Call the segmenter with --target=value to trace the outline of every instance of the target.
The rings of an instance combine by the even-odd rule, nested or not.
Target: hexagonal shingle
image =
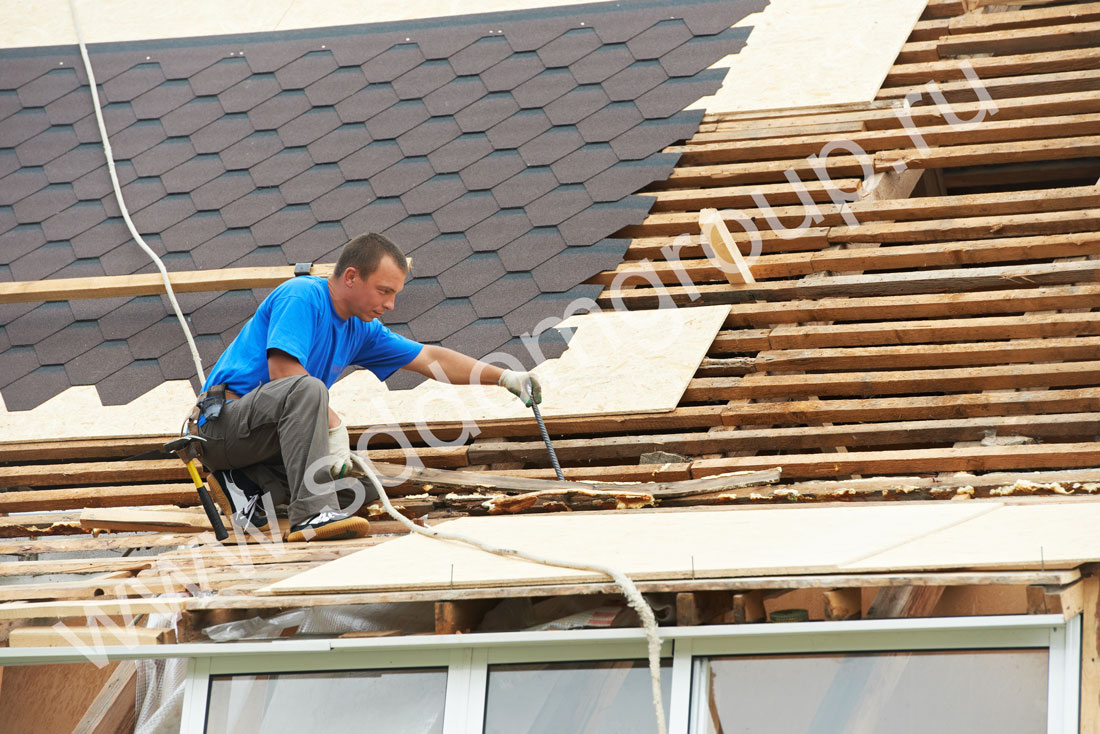
[[[282,89],[302,89],[336,71],[337,63],[330,50],[314,50],[278,69],[275,73],[275,77]]]
[[[303,91],[312,105],[323,106],[335,105],[361,89],[367,84],[366,77],[359,67],[340,67],[328,74],[319,78],[305,87]]]
[[[531,272],[542,292],[564,292],[576,286],[583,278],[578,277],[578,273],[600,272],[613,269],[621,262],[629,241],[625,240],[605,240],[599,243],[583,247],[569,247],[552,260],[535,267]]]
[[[24,108],[0,121],[0,147],[12,148],[26,140],[41,133],[49,128],[50,124],[45,111],[39,108]]]
[[[9,411],[29,410],[59,394],[70,386],[67,375],[64,368],[59,366],[42,366],[4,387],[4,401]]]
[[[528,166],[547,166],[583,146],[585,141],[573,126],[564,126],[552,128],[523,144],[518,150]]]
[[[668,75],[658,61],[654,60],[636,62],[602,82],[602,86],[612,101],[630,101],[668,79]]]
[[[393,197],[384,198],[380,197],[364,207],[354,212],[341,220],[344,229],[350,236],[370,232],[381,232],[399,222],[408,215],[400,199]]]
[[[471,304],[480,318],[499,318],[516,308],[518,304],[522,304],[539,294],[539,289],[532,276],[526,272],[509,273],[487,285],[470,297]]]
[[[433,177],[405,193],[401,196],[401,200],[406,210],[411,214],[427,214],[433,212],[462,195],[467,190],[459,176],[447,174]]]
[[[286,147],[306,146],[310,143],[340,126],[342,121],[334,109],[330,107],[315,107],[286,123],[278,128],[279,135]]]
[[[191,192],[191,199],[198,210],[218,210],[254,190],[256,186],[249,174],[243,171],[229,171],[208,182]]]
[[[225,231],[191,250],[190,253],[199,268],[204,270],[220,268],[238,260],[257,247],[250,230],[244,227]]]
[[[158,176],[193,158],[197,152],[188,138],[169,138],[164,141],[143,152],[131,160],[134,170],[138,176]]]
[[[316,262],[326,254],[346,243],[348,238],[342,226],[337,223],[329,222],[322,222],[296,235],[285,242],[282,247],[282,251],[286,254],[288,260],[294,262]]]
[[[226,172],[226,168],[220,156],[215,154],[202,154],[194,157],[184,163],[161,174],[160,179],[167,193],[188,193]]]
[[[448,62],[444,60],[435,60],[422,63],[392,80],[392,86],[400,99],[420,99],[455,78],[455,73]]]
[[[96,384],[96,389],[101,401],[105,405],[117,405],[126,404],[141,396],[164,381],[164,376],[155,358],[154,359],[135,360]],[[176,330],[180,330],[177,323]]]
[[[505,270],[496,254],[491,252],[475,253],[439,275],[437,279],[446,296],[450,298],[463,298],[473,295],[488,284],[505,275]]]
[[[29,374],[39,367],[36,355],[32,347],[25,346],[7,348],[0,353],[0,357],[4,362],[4,370],[0,372],[0,388],[4,388],[13,382]],[[8,408],[12,409],[9,403]],[[5,400],[9,396],[5,395]]]
[[[334,163],[366,146],[371,142],[371,138],[364,126],[359,123],[342,125],[306,146],[315,163]]]
[[[69,360],[91,349],[101,342],[103,338],[96,321],[76,321],[57,332],[37,342],[34,347],[40,364],[45,365],[63,365]]]
[[[81,143],[72,126],[55,126],[15,146],[16,153],[21,164],[25,166],[40,166],[75,148]]]
[[[138,120],[146,120],[159,119],[171,111],[194,99],[195,95],[188,81],[184,80],[169,80],[138,96],[131,103],[134,114]]]
[[[452,173],[460,171],[476,161],[492,153],[493,148],[487,137],[479,132],[461,135],[431,152],[428,156],[428,161],[437,173]]]
[[[577,86],[576,81],[567,69],[547,69],[529,80],[511,90],[512,96],[522,108],[541,108],[558,98]]]
[[[423,245],[407,252],[413,257],[413,274],[419,278],[433,278],[460,261],[471,255],[473,251],[465,235],[461,233],[440,234]]]
[[[25,166],[17,169],[12,173],[0,179],[0,205],[10,205],[31,194],[40,190],[49,184],[44,168]]]
[[[473,322],[477,319],[477,315],[468,299],[462,298],[444,300],[432,308],[430,313],[423,314],[409,321],[408,325],[415,339],[422,342],[437,342]]]
[[[438,228],[443,232],[463,232],[486,218],[499,209],[499,206],[489,192],[468,192],[435,211],[432,215]]]
[[[371,186],[367,182],[359,181],[351,181],[343,184],[313,201],[310,205],[314,215],[318,221],[337,221],[356,211],[365,207],[376,198]]]
[[[408,217],[392,227],[386,230],[383,234],[394,242],[407,254],[436,237],[440,234],[431,217],[426,215]]]
[[[601,47],[570,65],[570,70],[578,84],[592,84],[601,82],[627,67],[634,62],[634,58],[625,44],[609,44]]]
[[[576,87],[549,103],[544,110],[551,121],[554,125],[572,125],[607,105],[611,101],[603,89],[599,84],[589,84]]]
[[[187,136],[220,118],[224,113],[216,97],[199,97],[184,104],[160,118],[161,124],[168,136]]]
[[[371,186],[379,196],[399,196],[431,178],[434,174],[433,168],[425,157],[407,157],[399,160],[370,177]]]
[[[728,70],[723,68],[707,69],[692,77],[674,78],[636,98],[634,102],[640,112],[648,119],[668,117],[681,111],[684,106],[681,100],[688,99],[698,99],[714,93],[720,88]]]
[[[660,63],[670,77],[691,76],[709,66],[717,53],[721,55],[738,52],[746,43],[751,27],[728,28],[721,32],[711,36],[696,37],[685,43],[661,57]]]
[[[593,27],[571,29],[539,48],[536,52],[547,68],[567,66],[582,57],[604,44]]]
[[[255,130],[274,130],[299,116],[311,108],[311,104],[306,94],[299,90],[292,90],[282,92],[249,109],[247,113],[250,123]]]
[[[485,131],[511,116],[520,109],[518,104],[507,91],[487,94],[477,101],[459,111],[455,116],[456,121],[463,132],[481,132]]]
[[[309,169],[313,162],[306,147],[293,147],[280,150],[270,157],[252,166],[249,170],[252,179],[257,186],[274,186],[283,184],[304,171]],[[284,188],[284,196],[287,194]]]
[[[488,91],[478,76],[463,76],[456,78],[439,88],[424,96],[424,102],[430,114],[434,116],[443,115],[452,115],[486,95]]]
[[[106,168],[106,162],[102,146],[93,144],[82,144],[47,162],[43,168],[50,183],[57,183],[73,181],[94,170]]]
[[[519,208],[499,210],[466,231],[467,237],[475,251],[494,251],[525,233],[531,229],[531,224],[524,210]]]
[[[112,374],[131,362],[133,358],[125,341],[118,340],[101,342],[92,349],[69,361],[65,365],[65,371],[71,385],[92,385]]]
[[[631,129],[642,122],[645,118],[631,101],[610,104],[576,124],[576,128],[587,143],[600,142],[606,142]]]
[[[496,149],[516,148],[550,128],[551,124],[543,111],[539,109],[522,110],[492,127],[487,132],[490,141]]]
[[[428,119],[429,113],[421,100],[406,100],[397,103],[367,120],[367,128],[373,138],[379,140],[394,139]]]
[[[232,228],[241,227],[248,227],[283,207],[285,203],[277,187],[263,188],[258,188],[252,193],[242,197],[223,207],[221,211],[223,219],[228,227]]]
[[[390,82],[424,62],[424,57],[415,43],[402,43],[392,47],[363,64],[362,69],[368,80],[372,82]]]
[[[451,116],[443,116],[429,119],[417,126],[397,137],[397,142],[406,156],[419,156],[429,154],[462,134],[460,129]]]
[[[550,169],[546,167],[533,167],[523,169],[518,173],[493,187],[492,193],[498,204],[503,208],[522,207],[557,187],[559,183]]]
[[[147,233],[158,232],[192,215],[197,211],[191,197],[186,194],[170,194],[132,214],[132,220],[140,232]]]
[[[478,74],[512,55],[513,50],[503,35],[492,35],[480,38],[473,43],[452,55],[449,60],[452,67],[456,73],[461,76]]]
[[[74,204],[77,200],[72,186],[68,184],[50,184],[21,199],[12,205],[12,210],[17,221],[21,223],[40,222],[57,212]]]
[[[398,102],[397,94],[389,83],[374,83],[361,88],[335,105],[335,109],[341,120],[346,123],[363,122],[380,113]]]
[[[384,319],[386,324],[406,323],[427,311],[443,301],[445,297],[437,281],[433,278],[416,277],[407,282],[396,300],[396,307]]]
[[[152,62],[139,64],[101,84],[102,95],[105,102],[112,102],[129,101],[163,83],[166,79],[158,63]]]
[[[667,118],[652,120],[646,120],[610,141],[611,146],[621,160],[635,160],[647,156],[655,149],[689,137],[695,132],[702,117],[702,109],[677,114]]]
[[[203,211],[191,215],[177,223],[160,231],[161,241],[166,252],[188,252],[197,246],[224,232],[226,227],[219,213],[212,211]]]
[[[70,239],[80,233],[87,230],[106,219],[106,215],[102,203],[95,201],[77,202],[72,206],[47,219],[42,222],[42,230],[47,239],[57,241]]]
[[[99,327],[104,339],[111,340],[125,340],[163,318],[167,315],[159,296],[140,296],[132,299],[121,307],[110,312],[99,319]]]
[[[243,57],[230,57],[222,59],[207,67],[190,78],[189,82],[196,95],[202,96],[218,94],[252,75],[252,71]]]
[[[194,311],[190,317],[195,333],[200,334],[218,334],[248,318],[259,307],[257,301],[250,290],[236,290],[223,293],[209,303]]]
[[[72,124],[94,112],[91,96],[86,89],[80,88],[62,96],[46,105],[45,109],[49,123],[55,125]],[[11,93],[15,98],[15,93]]]
[[[345,179],[337,165],[333,164],[320,164],[314,166],[278,186],[287,204],[307,204],[325,194],[343,183]]]
[[[490,92],[504,91],[513,89],[542,71],[545,67],[537,55],[532,52],[514,54],[482,72],[481,77],[483,83]]]
[[[19,102],[25,107],[43,107],[70,92],[81,86],[81,81],[73,68],[57,68],[51,70],[34,80],[20,86],[17,91]]]
[[[692,38],[693,34],[682,19],[675,18],[661,21],[628,40],[626,44],[634,58],[640,60],[657,59]]]
[[[501,261],[508,271],[527,271],[566,248],[566,242],[555,227],[537,227],[522,235],[497,251]]]
[[[74,318],[68,304],[64,302],[50,302],[39,305],[23,315],[6,324],[4,328],[11,344],[18,346],[30,346],[61,330],[73,322]]]

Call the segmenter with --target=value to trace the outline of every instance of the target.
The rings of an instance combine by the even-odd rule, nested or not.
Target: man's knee
[[[302,375],[285,378],[294,381],[287,396],[287,401],[299,404],[318,404],[327,407],[328,401],[328,390],[325,384],[319,379],[310,375]]]

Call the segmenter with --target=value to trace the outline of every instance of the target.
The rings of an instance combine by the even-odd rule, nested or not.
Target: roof
[[[1100,146],[1094,132],[1099,57],[1073,29],[1075,5],[1001,13],[965,13],[961,2],[930,2],[874,100],[825,108],[707,115],[686,141],[660,151],[678,157],[674,170],[644,191],[656,201],[647,217],[612,234],[630,241],[621,260],[590,278],[605,306],[616,296],[629,308],[652,308],[662,293],[681,307],[715,303],[735,306],[675,410],[661,414],[599,415],[551,420],[547,426],[569,482],[537,483],[554,475],[533,419],[484,424],[477,439],[451,447],[431,447],[416,425],[401,426],[427,469],[393,493],[404,512],[430,524],[454,516],[576,511],[672,513],[719,505],[957,500],[979,504],[1092,503],[1100,460],[1100,373],[1097,369],[1097,216]],[[205,524],[179,461],[118,461],[160,442],[154,437],[132,441],[79,441],[0,446],[0,483],[22,490],[0,494],[0,511],[33,513],[0,519],[2,553],[36,558],[0,564],[0,573],[122,572],[134,577],[14,590],[19,599],[42,600],[28,612],[51,619],[119,609],[119,601],[88,601],[99,588],[138,596],[141,585],[182,591],[169,566],[206,564],[210,596],[175,599],[169,605],[189,612],[192,632],[209,611],[384,601],[447,601],[610,591],[607,584],[483,588],[463,595],[449,589],[356,596],[316,595],[272,599],[254,593],[263,585],[386,539],[397,524],[378,518],[374,538],[323,546],[285,545],[277,555],[254,543],[254,575],[243,577],[238,557],[194,540]],[[684,232],[696,236],[702,209],[742,209],[760,231],[761,255],[750,265],[755,283],[731,283],[694,238],[679,251],[682,281],[660,252]],[[837,577],[678,579],[644,588],[656,592],[829,588]],[[964,120],[982,109],[960,62],[965,55],[999,112],[973,127],[954,125],[923,86],[932,79]],[[1010,563],[996,576],[1009,585],[1071,584],[1079,571],[1024,571]],[[808,158],[840,135],[860,145],[863,155],[839,148],[827,160],[832,183],[818,183]],[[786,174],[797,172],[822,217],[800,232],[781,232],[807,214]],[[931,571],[919,584],[994,584],[992,575]],[[911,573],[876,573],[842,580],[866,588],[915,583]],[[404,454],[391,442],[370,451],[375,462],[400,462]],[[129,548],[168,549],[159,568],[151,557],[116,557]],[[635,287],[610,292],[616,274],[648,273]],[[770,220],[752,196],[758,187],[775,207]],[[92,550],[98,557],[76,560],[44,554]],[[858,194],[844,209],[831,198],[839,190]],[[454,437],[455,425],[432,425],[437,436]],[[87,537],[89,528],[135,531]],[[907,115],[901,99],[924,91]],[[917,150],[907,122],[930,146]],[[7,606],[0,614],[27,615],[27,607]],[[737,217],[723,220],[736,235]]]
[[[89,48],[126,204],[138,229],[172,271],[211,271],[225,268],[333,261],[344,243],[361,232],[382,231],[414,258],[414,275],[386,324],[417,341],[456,346],[477,357],[500,350],[531,362],[518,339],[560,308],[561,299],[594,298],[601,288],[584,281],[621,261],[628,241],[611,237],[621,226],[642,222],[653,200],[631,194],[670,173],[677,157],[661,150],[695,132],[703,112],[683,109],[718,88],[725,71],[707,67],[743,46],[750,29],[730,26],[766,2],[704,0],[665,7],[660,3],[611,4],[224,37],[95,44]],[[150,272],[154,266],[128,234],[112,195],[82,65],[75,47],[2,49],[0,87],[0,280],[28,281]],[[27,410],[74,385],[94,385],[105,405],[125,404],[166,380],[191,377],[183,336],[164,298],[148,297],[0,304],[0,354],[7,365],[0,388],[7,410]],[[211,366],[267,293],[262,290],[186,294],[180,297],[205,363]],[[543,346],[552,357],[565,346],[559,339]]]

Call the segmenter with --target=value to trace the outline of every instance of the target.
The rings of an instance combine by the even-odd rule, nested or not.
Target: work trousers
[[[238,399],[227,401],[217,420],[208,420],[197,430],[205,440],[202,461],[211,470],[241,470],[271,496],[274,505],[287,503],[290,524],[300,523],[323,511],[354,512],[360,505],[378,498],[375,491],[358,480],[347,478],[336,481],[331,479],[328,437],[328,390],[322,381],[309,375],[295,375],[265,383]]]

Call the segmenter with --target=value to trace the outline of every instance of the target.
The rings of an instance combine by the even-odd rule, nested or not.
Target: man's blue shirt
[[[300,276],[282,283],[264,300],[254,315],[218,360],[206,381],[204,390],[213,385],[224,384],[233,392],[243,395],[269,380],[267,353],[268,349],[278,349],[297,359],[309,373],[331,387],[347,366],[358,365],[370,370],[382,381],[412,361],[420,352],[423,345],[392,332],[377,320],[366,322],[353,316],[342,320],[334,309],[326,280],[315,276]]]

